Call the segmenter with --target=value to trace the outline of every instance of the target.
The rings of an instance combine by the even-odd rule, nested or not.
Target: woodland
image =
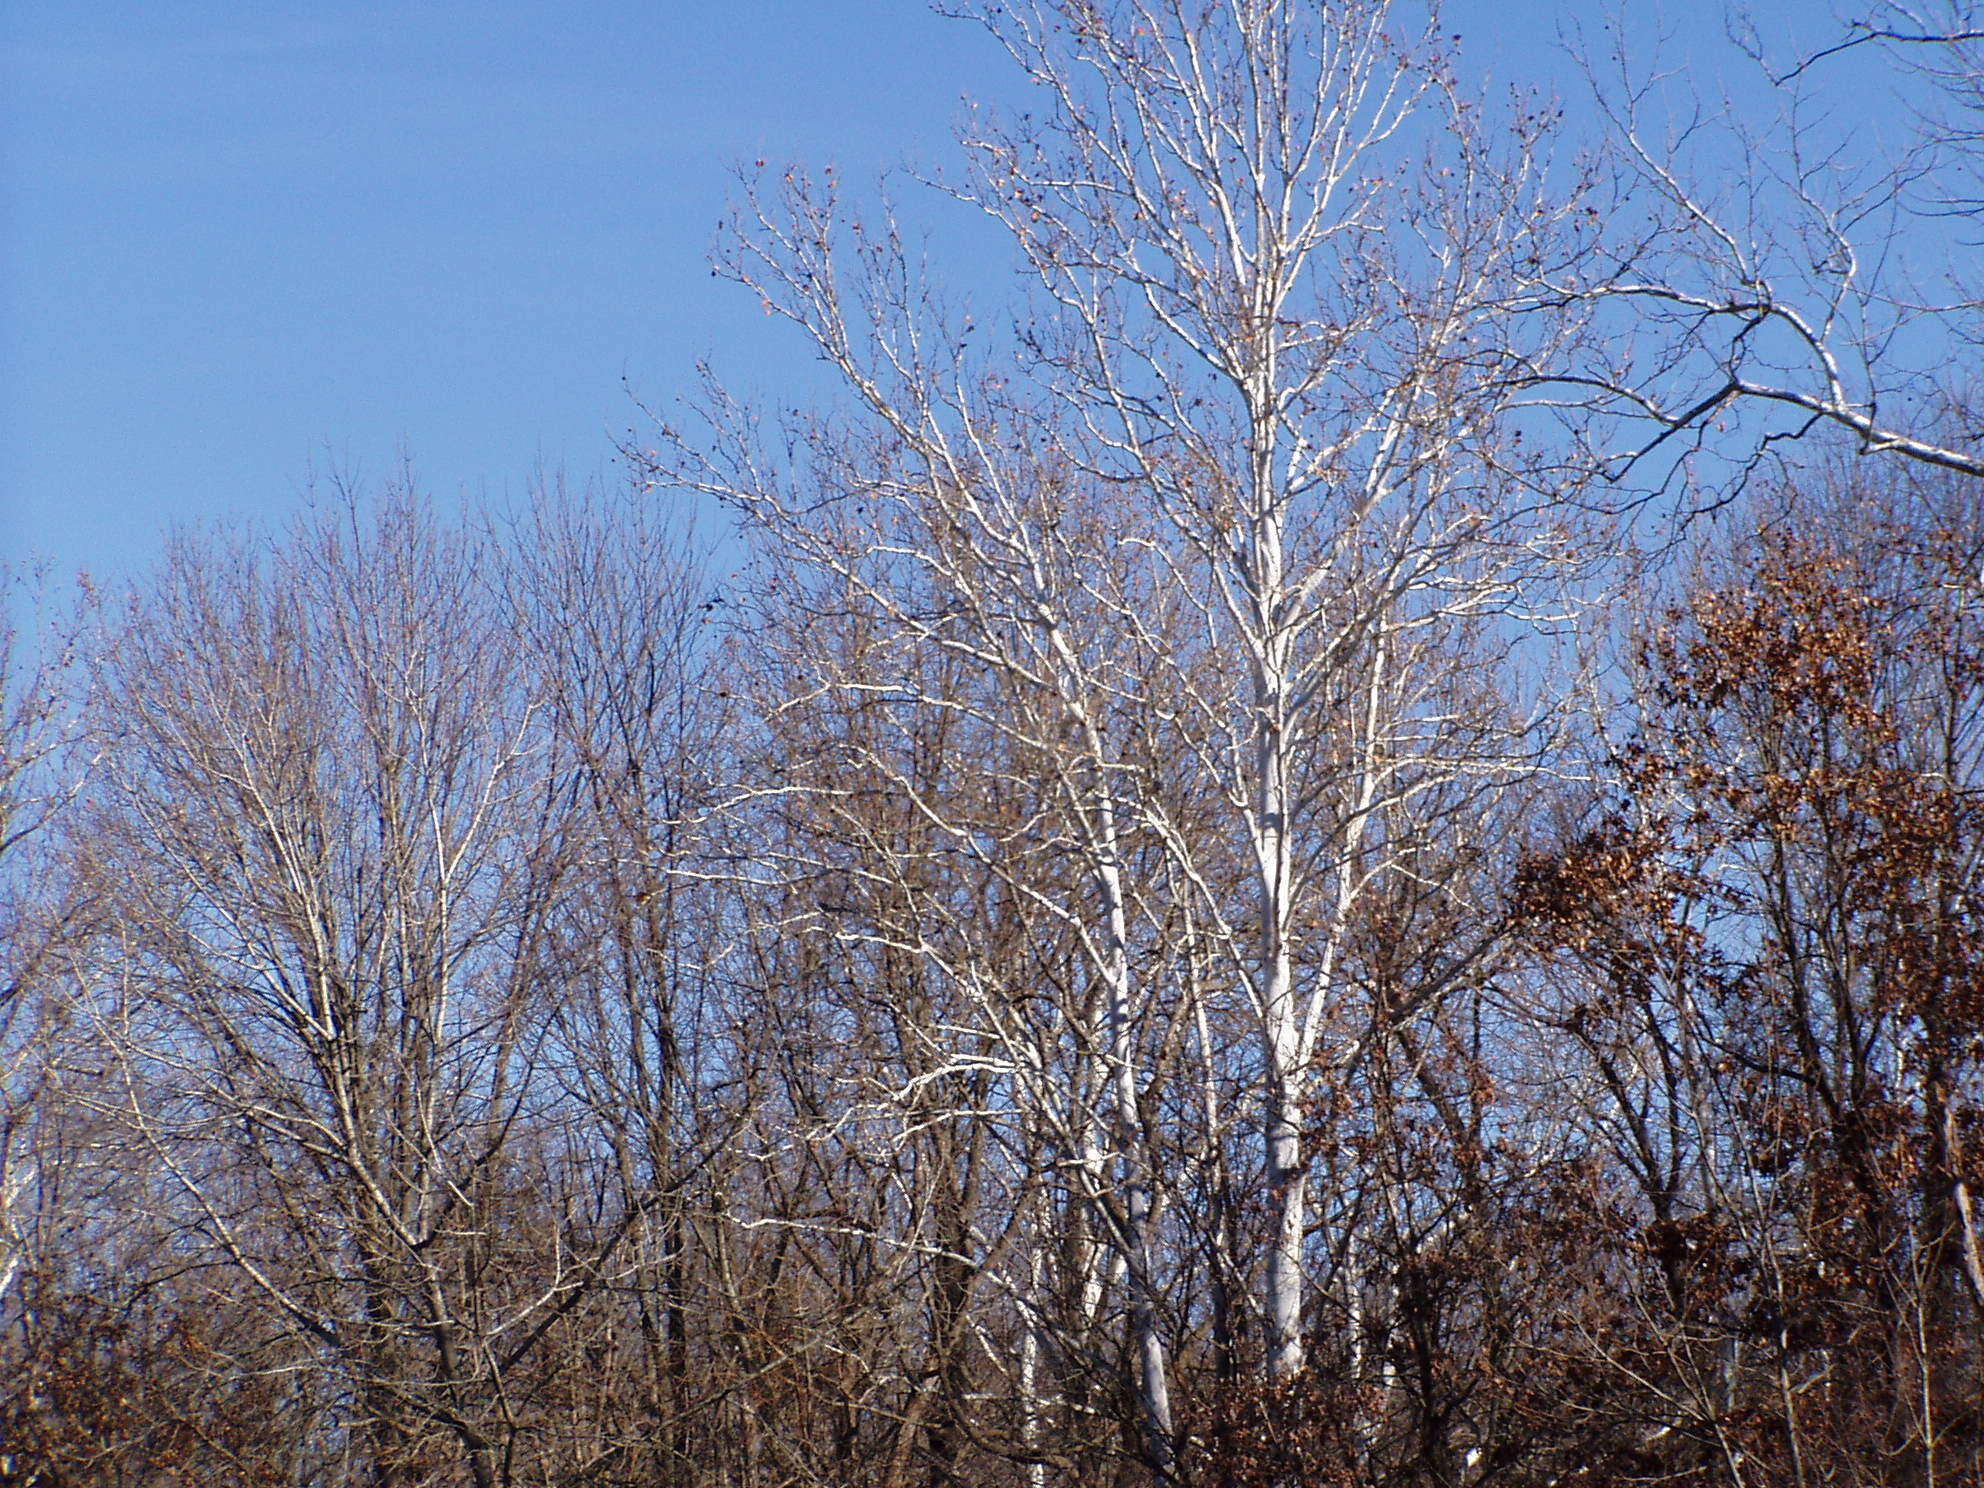
[[[1805,1488],[1984,1484],[1984,435],[1973,397],[1984,300],[1984,17],[1966,0],[1889,3],[1785,37],[1730,26],[1757,98],[1710,107],[1611,30],[1590,34],[1579,105],[1474,82],[1438,17],[1387,0],[959,0],[1002,46],[1034,107],[969,112],[934,197],[996,236],[1013,272],[989,286],[951,281],[911,214],[800,166],[745,171],[713,267],[815,358],[823,392],[747,398],[717,372],[643,409],[611,489],[546,488],[503,510],[330,482],[285,526],[180,534],[132,585],[58,592],[0,643],[0,1484],[8,1488],[1188,1488]]]

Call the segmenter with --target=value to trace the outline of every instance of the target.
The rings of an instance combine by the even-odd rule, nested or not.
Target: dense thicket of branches
[[[890,222],[864,229],[800,173],[754,183],[719,263],[811,341],[845,394],[824,414],[771,417],[715,388],[629,453],[629,489],[446,516],[410,487],[331,495],[281,532],[180,538],[144,580],[0,648],[0,1485],[453,1488],[838,1485],[1955,1485],[1984,1481],[1984,504],[1958,384],[1893,413],[1912,331],[1967,345],[1962,295],[1935,304],[1827,253],[1864,224],[1791,166],[1733,206],[1648,145],[1630,87],[1610,162],[1551,163],[1553,110],[1469,97],[1443,44],[1375,3],[1057,4],[975,11],[1042,92],[1039,113],[970,127],[955,193],[1011,239],[1028,289],[1007,336],[926,289]],[[1797,87],[1841,52],[1896,47],[1947,99],[1891,187],[1974,168],[1974,27],[1892,11],[1777,77]],[[1742,237],[1782,191],[1835,236]]]
[[[1279,1227],[1260,1143],[1262,1061],[1217,915],[1248,869],[1222,855],[1216,812],[1117,696],[1109,733],[1141,795],[1122,836],[1127,960],[1140,984],[1129,1137],[1121,1135],[1084,799],[1094,770],[1044,703],[939,651],[902,652],[868,606],[766,603],[730,630],[691,548],[651,500],[547,502],[528,522],[463,528],[403,492],[262,539],[184,544],[124,610],[96,618],[86,670],[12,676],[11,805],[1,1471],[17,1483],[957,1483],[1138,1481],[1155,1472],[1206,1483],[1965,1482],[1983,1467],[1984,886],[1984,502],[1949,478],[1840,464],[1812,468],[1704,541],[1670,602],[1638,599],[1587,748],[1507,793],[1442,782],[1344,924],[1331,988],[1341,1053],[1306,1124],[1317,1208],[1301,1239],[1303,1367],[1276,1376],[1265,1289]],[[1152,1450],[1140,1336],[1161,1341],[1170,1451]],[[1125,1171],[1150,1194],[1135,1251]],[[1438,695],[1481,708],[1479,676]]]

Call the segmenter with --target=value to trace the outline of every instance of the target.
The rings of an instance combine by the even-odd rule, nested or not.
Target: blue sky
[[[726,0],[721,4],[364,3],[332,5],[4,1],[4,57],[4,308],[0,323],[0,559],[38,551],[61,569],[114,570],[149,552],[167,521],[277,511],[294,501],[313,463],[385,475],[403,446],[432,490],[518,491],[541,463],[584,477],[606,464],[610,431],[632,419],[620,378],[651,394],[679,384],[697,355],[717,345],[752,367],[777,354],[756,307],[710,280],[704,259],[740,159],[802,157],[865,173],[940,151],[967,77],[994,72],[989,42],[907,0],[842,5]]]
[[[621,381],[656,399],[683,385],[705,351],[749,384],[805,379],[804,355],[741,294],[710,279],[704,258],[740,161],[832,161],[858,180],[904,160],[941,161],[961,95],[1012,96],[1005,60],[977,30],[933,16],[919,0],[677,0],[555,5],[535,0],[358,0],[337,5],[186,0],[0,0],[0,563],[39,555],[62,577],[84,568],[108,578],[144,561],[168,522],[276,514],[296,502],[313,467],[384,477],[405,449],[428,490],[516,495],[542,467],[583,479],[608,469],[612,435],[635,418]],[[1470,56],[1507,76],[1547,65],[1560,9],[1544,0],[1449,6]],[[1719,6],[1695,0],[1663,12],[1676,29],[1720,36]]]

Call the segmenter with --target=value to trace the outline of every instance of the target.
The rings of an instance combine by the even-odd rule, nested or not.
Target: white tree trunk
[[[1125,1263],[1132,1337],[1138,1361],[1139,1405],[1150,1466],[1163,1482],[1171,1479],[1174,1465],[1173,1422],[1165,1348],[1155,1306],[1151,1236],[1152,1197],[1143,1154],[1144,1143],[1139,1112],[1133,995],[1128,960],[1128,922],[1116,853],[1117,831],[1115,807],[1104,784],[1099,812],[1104,857],[1097,871],[1106,911],[1105,974],[1107,978],[1106,1044],[1109,1054],[1118,1177],[1123,1196],[1123,1242],[1119,1249]]]

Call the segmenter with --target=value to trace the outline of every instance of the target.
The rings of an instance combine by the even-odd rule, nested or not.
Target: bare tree
[[[318,1356],[318,1403],[352,1444],[352,1470],[382,1484],[418,1482],[452,1456],[481,1488],[510,1480],[533,1421],[521,1387],[538,1361],[544,1325],[596,1281],[600,1233],[560,1200],[568,1110],[545,1062],[545,1017],[557,967],[550,917],[568,872],[553,738],[474,536],[445,528],[404,491],[369,515],[349,497],[306,519],[288,542],[177,543],[153,589],[133,601],[96,668],[93,732],[105,770],[77,817],[76,852],[96,891],[117,903],[96,947],[94,1024],[120,1071],[116,1110],[179,1194],[189,1243],[225,1266],[272,1327]]]
[[[0,619],[0,1307],[4,1305],[23,1261],[23,1241],[17,1207],[37,1181],[34,1161],[16,1145],[24,1133],[27,1116],[45,1080],[46,1035],[53,1010],[43,993],[53,936],[48,876],[42,863],[23,864],[31,838],[44,829],[65,793],[61,778],[49,772],[65,740],[64,716],[72,701],[66,693],[68,656],[58,631],[45,625],[24,638],[8,620]],[[17,597],[5,594],[10,610]]]
[[[675,514],[629,491],[577,493],[555,486],[539,492],[504,544],[505,589],[556,753],[568,862],[553,916],[559,989],[545,1010],[549,1064],[584,1114],[579,1179],[600,1209],[599,1298],[567,1295],[573,1306],[548,1348],[607,1360],[557,1471],[695,1482],[700,1413],[728,1387],[699,1338],[710,1324],[695,1293],[714,1261],[698,1251],[719,1151],[736,1136],[741,1115],[719,1095],[733,1028],[722,981],[739,912],[715,869],[710,817],[732,778],[730,730],[742,698],[709,682],[706,671],[722,661],[720,597],[707,566],[707,541]]]
[[[1148,894],[1131,865],[1152,848],[1121,801],[1150,770],[1123,695],[1139,685],[1137,632],[1116,653],[1064,610],[1094,611],[1081,586],[1140,583],[1136,572],[1082,570],[1098,525],[1068,505],[1044,500],[1020,448],[972,471],[980,483],[951,506],[929,500],[929,447],[839,446],[824,437],[813,443],[811,477],[861,494],[810,513],[748,467],[701,466],[695,477],[741,504],[781,545],[762,566],[752,634],[768,654],[780,751],[752,791],[764,802],[791,801],[764,861],[805,896],[789,931],[825,937],[834,960],[895,989],[893,1052],[857,1081],[876,1116],[931,1133],[947,1089],[984,1123],[1016,1158],[1006,1224],[1040,1222],[1026,1194],[1047,1161],[1078,1200],[1071,1219],[1094,1244],[1070,1258],[1089,1331],[1120,1277],[1135,1351],[1144,1453],[1162,1470],[1171,1450],[1168,1368],[1155,1295],[1157,1210],[1143,1092],[1175,1052],[1179,1010],[1156,995],[1163,962]],[[1033,957],[1014,954],[1027,941],[1070,957],[1045,1001],[1021,979]],[[989,1285],[982,1253],[1014,1249],[985,1239],[961,1250],[955,1236],[929,1255],[940,1269],[971,1256],[970,1273]],[[1061,1334],[1072,1358],[1094,1350],[1079,1329]],[[1116,593],[1104,615],[1128,614],[1131,595]]]
[[[725,268],[802,328],[841,375],[869,434],[843,440],[798,428],[799,474],[765,458],[746,412],[716,401],[714,455],[671,454],[662,474],[732,499],[778,544],[881,608],[902,641],[966,655],[1045,700],[1024,726],[1008,700],[986,717],[1018,734],[1049,727],[1069,766],[1065,803],[1096,897],[1075,913],[1112,997],[1096,1043],[1118,1088],[1111,1120],[1128,1208],[1120,1245],[1133,1277],[1145,1268],[1153,1175],[1133,1131],[1141,1064],[1121,1035],[1163,991],[1184,1019],[1191,1000],[1126,979],[1127,925],[1141,897],[1170,893],[1217,951],[1219,995],[1238,999],[1258,1038],[1261,1077],[1245,1111],[1261,1121],[1265,1192],[1277,1221],[1260,1288],[1272,1369],[1292,1376],[1306,1361],[1312,1105],[1323,1072],[1350,1068],[1345,950],[1360,903],[1400,862],[1380,825],[1438,782],[1510,772],[1527,722],[1509,714],[1492,748],[1449,732],[1428,684],[1458,625],[1518,614],[1563,575],[1569,533],[1545,508],[1565,474],[1524,456],[1508,424],[1530,370],[1553,365],[1579,325],[1531,292],[1540,272],[1568,272],[1581,253],[1571,201],[1553,197],[1538,155],[1543,120],[1517,111],[1490,128],[1450,75],[1437,32],[1404,27],[1384,4],[1065,5],[974,10],[1040,91],[1042,108],[1010,126],[967,125],[970,171],[955,193],[987,214],[1016,246],[1034,292],[1004,368],[969,351],[976,322],[937,312],[890,229],[844,241],[833,191],[790,174],[780,202],[760,200]],[[1188,834],[1122,741],[1142,736],[1190,774],[1217,827]],[[1169,1470],[1165,1354],[1151,1315],[1137,1320],[1152,1465]],[[1125,843],[1139,831],[1164,841],[1176,874],[1130,885]]]

